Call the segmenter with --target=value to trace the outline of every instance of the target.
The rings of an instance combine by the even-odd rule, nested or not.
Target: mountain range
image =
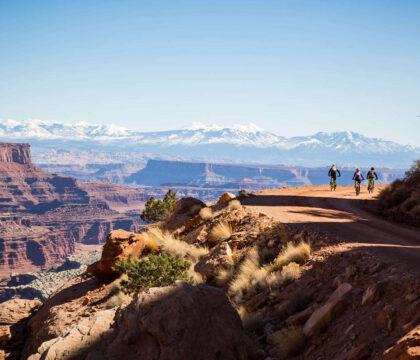
[[[20,120],[0,120],[0,139],[7,141],[26,141],[32,144],[35,158],[50,148],[68,150],[93,151],[92,160],[97,159],[99,151],[122,155],[128,152],[152,154],[146,158],[161,158],[173,160],[213,161],[234,163],[275,164],[309,166],[323,166],[334,162],[344,165],[368,166],[372,165],[399,168],[408,168],[415,159],[420,158],[420,147],[411,146],[376,138],[370,138],[357,133],[348,131],[336,132],[319,132],[310,136],[285,137],[267,131],[253,124],[245,125],[221,126],[216,125],[206,126],[197,122],[183,129],[151,132],[133,131],[117,125],[98,125],[81,122],[72,124],[32,119]]]

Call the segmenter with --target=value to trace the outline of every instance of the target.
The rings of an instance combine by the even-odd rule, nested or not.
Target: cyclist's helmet
[[[374,171],[375,170],[374,167],[371,167],[371,171]]]

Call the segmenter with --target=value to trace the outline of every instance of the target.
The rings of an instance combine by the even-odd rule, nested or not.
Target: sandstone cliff
[[[0,143],[0,279],[14,271],[35,271],[58,263],[77,250],[78,244],[99,244],[104,242],[107,234],[115,228],[121,228],[131,231],[137,231],[139,212],[146,199],[144,194],[136,190],[107,183],[81,183],[74,178],[47,173],[32,163],[29,144],[16,144]],[[125,212],[136,210],[130,214]]]

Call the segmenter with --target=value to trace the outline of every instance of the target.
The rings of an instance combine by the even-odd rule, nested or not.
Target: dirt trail
[[[353,186],[338,187],[336,192],[331,192],[328,186],[305,186],[296,188],[289,188],[274,190],[265,190],[251,197],[245,199],[241,202],[251,209],[259,212],[263,212],[274,217],[283,223],[294,224],[305,229],[323,232],[356,246],[367,247],[387,262],[392,262],[400,264],[420,275],[420,230],[415,228],[393,223],[385,220],[366,210],[366,202],[375,199],[375,195],[367,194],[366,187],[362,187],[362,193],[356,198]]]

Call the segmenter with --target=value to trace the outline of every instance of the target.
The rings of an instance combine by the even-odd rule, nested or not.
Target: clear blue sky
[[[137,130],[157,130],[180,127],[192,122],[227,124],[252,122],[266,129],[285,136],[306,135],[319,131],[352,130],[371,136],[420,145],[420,83],[420,1],[412,0],[327,1],[315,0],[261,0],[249,1],[209,0],[179,1],[175,0],[119,1],[72,0],[66,1],[0,0],[0,118],[22,119],[27,117],[68,122],[84,121],[107,124],[114,123]]]

